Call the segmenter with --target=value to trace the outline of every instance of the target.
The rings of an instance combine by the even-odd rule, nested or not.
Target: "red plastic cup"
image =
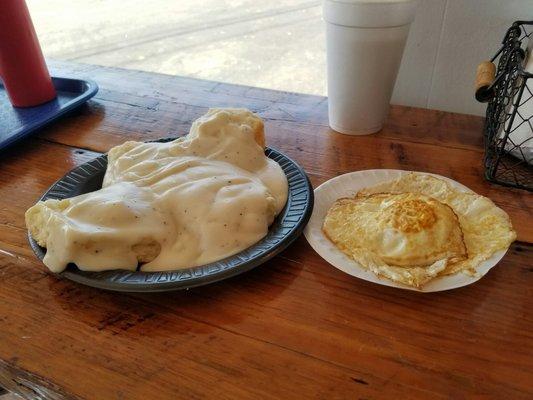
[[[38,105],[56,98],[56,92],[52,83],[25,0],[0,0],[0,74],[12,105],[16,107],[29,107]]]

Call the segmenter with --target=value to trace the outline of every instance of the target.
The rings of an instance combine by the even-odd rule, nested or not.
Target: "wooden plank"
[[[4,153],[0,163],[0,384],[29,398],[38,393],[42,398],[61,399],[103,398],[107,399],[236,398],[359,398],[531,398],[533,319],[528,311],[532,306],[531,244],[515,243],[503,261],[476,284],[453,291],[424,295],[380,286],[353,278],[335,269],[314,253],[303,237],[281,255],[249,273],[210,286],[180,292],[156,294],[121,294],[96,290],[61,279],[47,271],[28,247],[23,215],[48,186],[73,167],[128,139],[145,140],[184,134],[193,120],[205,111],[205,104],[236,105],[249,104],[266,119],[268,141],[304,166],[315,186],[336,175],[358,169],[379,168],[417,169],[447,175],[488,196],[510,213],[522,241],[532,241],[531,206],[527,193],[487,184],[482,178],[479,118],[395,106],[388,127],[379,136],[353,137],[337,134],[326,128],[324,98],[217,83],[96,67],[61,64],[64,75],[87,74],[102,84],[101,95],[84,108]]]
[[[188,125],[209,107],[246,107],[258,112],[265,118],[284,122],[305,124],[310,130],[318,126],[327,127],[327,102],[325,97],[262,89],[182,77],[105,67],[55,61],[50,63],[51,71],[57,75],[89,78],[97,81],[101,89],[96,99],[129,103],[140,109],[146,108],[165,113],[165,117],[178,118]],[[412,141],[458,147],[466,147],[481,150],[483,119],[475,116],[393,105],[390,117],[383,131],[373,136],[378,136],[405,141]],[[185,106],[198,109],[193,115],[183,110]],[[157,123],[166,122],[158,118]]]
[[[261,370],[273,367],[285,357],[272,349],[242,339],[250,338],[339,367],[331,376],[344,376],[346,386],[338,387],[342,379],[334,382],[337,393],[324,378],[324,370],[313,376],[314,365],[306,372],[317,386],[306,380],[299,382],[313,390],[326,387],[338,394],[349,388],[350,374],[377,390],[394,374],[396,381],[408,382],[416,388],[387,389],[387,393],[405,396],[408,392],[415,397],[423,398],[430,393],[456,397],[467,390],[480,394],[496,392],[507,398],[526,398],[530,388],[528,378],[533,356],[529,342],[533,337],[528,327],[533,323],[526,309],[531,306],[531,268],[522,257],[524,246],[515,246],[506,260],[479,283],[466,289],[442,293],[423,299],[416,293],[398,291],[354,279],[332,268],[311,251],[303,238],[282,256],[253,272],[226,282],[186,292],[130,296],[99,291],[57,279],[33,258],[0,254],[0,273],[4,276],[0,300],[3,328],[0,332],[0,358],[15,360],[14,366],[30,371],[46,371],[50,381],[81,397],[89,396],[78,388],[93,377],[99,383],[89,388],[101,397],[115,398],[114,387],[121,387],[127,398],[141,398],[155,387],[129,388],[128,378],[143,381],[149,376],[137,375],[145,368],[156,369],[159,380],[162,368],[171,376],[180,376],[180,383],[192,392],[163,392],[161,396],[200,394],[202,389],[186,379],[191,371],[213,375],[212,368],[226,370],[238,365],[247,370],[253,368],[242,361],[254,358],[249,349],[261,355]],[[296,367],[306,362],[291,356],[283,361]],[[232,357],[217,352],[217,347],[236,351]],[[264,392],[234,393],[244,397],[269,393],[264,386]],[[295,398],[299,393],[286,388],[285,396]],[[67,372],[73,370],[80,371],[74,380]],[[235,339],[226,338],[228,332],[237,335]],[[163,354],[173,348],[171,359]],[[361,393],[376,395],[364,387]],[[250,380],[267,378],[251,375]],[[480,377],[475,368],[485,371]]]
[[[33,363],[22,366],[9,365],[39,374],[45,367],[40,360],[48,360],[49,365],[72,358],[72,347],[98,360],[97,365],[110,363],[99,358],[100,348],[117,346],[114,336],[122,334],[122,328],[136,323],[139,306],[146,314],[166,312],[180,317],[173,322],[165,320],[165,325],[177,329],[187,323],[200,323],[240,336],[252,338],[334,365],[363,381],[363,394],[368,395],[366,387],[384,385],[391,370],[417,389],[400,387],[396,393],[406,395],[408,390],[420,391],[417,396],[444,394],[455,397],[463,391],[478,387],[503,392],[516,399],[527,393],[526,373],[516,382],[516,363],[525,370],[532,355],[522,350],[513,355],[513,364],[502,362],[495,341],[514,349],[524,349],[531,338],[527,328],[532,321],[523,312],[532,277],[526,261],[521,258],[524,246],[515,247],[501,265],[476,285],[448,294],[437,294],[438,300],[422,301],[419,295],[381,287],[354,279],[335,270],[313,252],[302,238],[279,258],[267,264],[257,272],[207,288],[192,290],[186,295],[172,294],[131,296],[144,305],[133,305],[121,295],[107,295],[97,307],[93,302],[102,292],[56,279],[36,260],[27,247],[23,213],[60,174],[99,154],[33,139],[32,146],[22,145],[15,147],[2,161],[3,180],[7,183],[1,190],[0,209],[4,210],[0,227],[2,291],[0,295],[0,315],[5,315],[10,327],[0,339],[0,359],[16,357]],[[79,331],[58,339],[64,344],[52,343],[54,357],[27,344],[31,331],[42,332],[43,337],[55,337],[54,330],[66,329],[64,324],[79,323],[72,313],[84,304],[105,309],[114,305],[119,298],[125,309],[107,311],[117,322],[109,323],[110,337],[100,342],[98,349],[86,348],[91,337]],[[87,395],[70,386],[57,372],[49,381],[82,397]],[[44,331],[34,325],[50,314],[57,316],[56,325]],[[31,351],[32,357],[25,353],[4,358],[5,350],[20,347]],[[472,367],[486,364],[488,372],[481,377],[472,373]],[[83,309],[87,324],[102,323],[103,316],[88,317]],[[69,293],[66,300],[58,300],[56,285]],[[90,373],[108,377],[110,370],[95,372],[98,367],[91,364]],[[143,321],[143,326],[155,332],[162,321],[151,327],[152,322]],[[108,387],[102,385],[101,395],[114,396]],[[192,386],[182,396],[200,392],[200,388]],[[18,331],[11,330],[16,319],[22,321]],[[200,367],[186,364],[179,367],[189,371]],[[335,168],[323,163],[323,171],[327,174]],[[31,302],[32,307],[19,314],[25,302]],[[89,377],[82,375],[74,384],[79,385]],[[132,360],[114,360],[123,367]],[[63,310],[70,301],[70,314],[65,315]],[[126,376],[133,374],[129,368],[119,372]],[[254,393],[238,393],[242,397],[259,395]],[[326,177],[311,175],[318,183]],[[480,299],[489,306],[479,309]],[[515,335],[511,342],[507,335],[511,330]],[[69,363],[64,368],[83,367]],[[135,387],[135,393],[144,394],[143,390]],[[464,348],[465,341],[475,345]],[[24,169],[25,173],[17,178],[17,173]],[[203,347],[204,342],[195,342],[196,346]],[[166,391],[162,396],[178,394]],[[114,377],[113,382],[126,382]],[[119,347],[117,354],[126,351]],[[128,398],[135,398],[128,390]],[[76,337],[76,343],[69,344]]]
[[[332,268],[310,250],[302,237],[288,252],[254,271],[237,278],[205,288],[173,293],[131,296],[100,291],[57,279],[33,258],[0,255],[0,273],[4,276],[0,298],[3,328],[0,332],[0,358],[9,361],[9,367],[47,376],[46,381],[82,398],[144,398],[153,392],[153,398],[190,397],[225,391],[230,397],[268,398],[273,385],[279,385],[274,391],[284,398],[321,398],[320,394],[329,393],[334,398],[350,392],[365,397],[385,394],[401,398],[458,397],[465,392],[481,395],[496,393],[503,398],[526,398],[532,394],[529,380],[533,357],[530,346],[532,321],[527,311],[531,305],[532,268],[523,259],[524,246],[514,247],[505,261],[480,282],[468,288],[428,296],[381,287],[352,278]],[[205,374],[218,384],[214,388],[199,382]]]
[[[58,387],[70,395],[83,398],[129,399],[158,398],[193,398],[219,395],[223,398],[301,398],[319,398],[328,393],[335,398],[341,398],[343,393],[359,393],[363,396],[379,394],[384,378],[374,377],[376,385],[371,387],[364,383],[370,374],[352,367],[339,365],[241,333],[227,325],[217,326],[204,319],[199,311],[205,307],[190,291],[184,291],[164,306],[152,304],[151,295],[136,297],[100,291],[57,279],[34,260],[15,258],[0,254],[1,272],[7,276],[2,285],[2,329],[0,333],[0,358],[8,361],[2,371],[4,375],[18,376],[18,370],[31,371],[48,390]],[[400,396],[415,392],[423,395],[425,391],[400,384],[392,384],[392,391]],[[263,294],[274,297],[285,289],[276,284]],[[197,310],[192,318],[181,314],[189,306]],[[291,268],[290,261],[278,260],[277,265],[286,270]],[[244,316],[232,312],[231,321],[237,325]],[[31,310],[23,306],[29,302],[35,303]],[[203,383],[207,376],[212,385]]]

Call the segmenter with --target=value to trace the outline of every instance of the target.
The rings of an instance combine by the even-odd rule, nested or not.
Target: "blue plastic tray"
[[[33,133],[38,129],[55,120],[84,103],[98,92],[98,85],[94,81],[53,77],[52,80],[57,92],[57,98],[44,104],[38,106],[26,108],[15,108],[11,106],[4,87],[0,80],[0,150]]]

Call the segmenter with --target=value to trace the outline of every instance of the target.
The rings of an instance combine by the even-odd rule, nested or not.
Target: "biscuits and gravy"
[[[32,237],[47,251],[43,261],[52,272],[62,272],[70,262],[82,270],[95,271],[114,269],[136,270],[140,263],[142,271],[160,271],[192,267],[216,261],[237,253],[256,243],[266,235],[269,227],[286,203],[288,190],[287,179],[280,166],[264,154],[265,139],[262,119],[245,109],[213,109],[194,122],[188,135],[167,143],[147,143],[130,141],[109,150],[106,173],[100,190],[64,200],[48,200],[40,202],[26,212],[26,224]]]

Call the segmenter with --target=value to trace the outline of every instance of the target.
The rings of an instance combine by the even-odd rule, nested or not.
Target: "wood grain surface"
[[[29,398],[58,399],[312,399],[454,398],[525,399],[533,398],[533,264],[533,231],[531,194],[489,184],[482,178],[482,118],[395,106],[383,131],[373,136],[353,137],[337,134],[327,128],[327,103],[326,98],[132,71],[58,62],[51,64],[53,75],[92,78],[100,84],[100,93],[84,107],[1,154],[0,165],[0,385]],[[489,197],[510,214],[520,237],[500,264],[476,284],[448,292],[425,294],[402,291],[359,280],[332,268],[313,251],[302,236],[284,253],[253,271],[210,286],[178,292],[155,294],[119,294],[85,287],[53,276],[33,255],[27,243],[23,214],[49,186],[70,169],[129,139],[143,140],[184,135],[193,120],[213,106],[242,106],[257,111],[266,121],[268,144],[284,152],[305,168],[315,186],[338,174],[368,168],[395,168],[433,172],[452,178]]]

